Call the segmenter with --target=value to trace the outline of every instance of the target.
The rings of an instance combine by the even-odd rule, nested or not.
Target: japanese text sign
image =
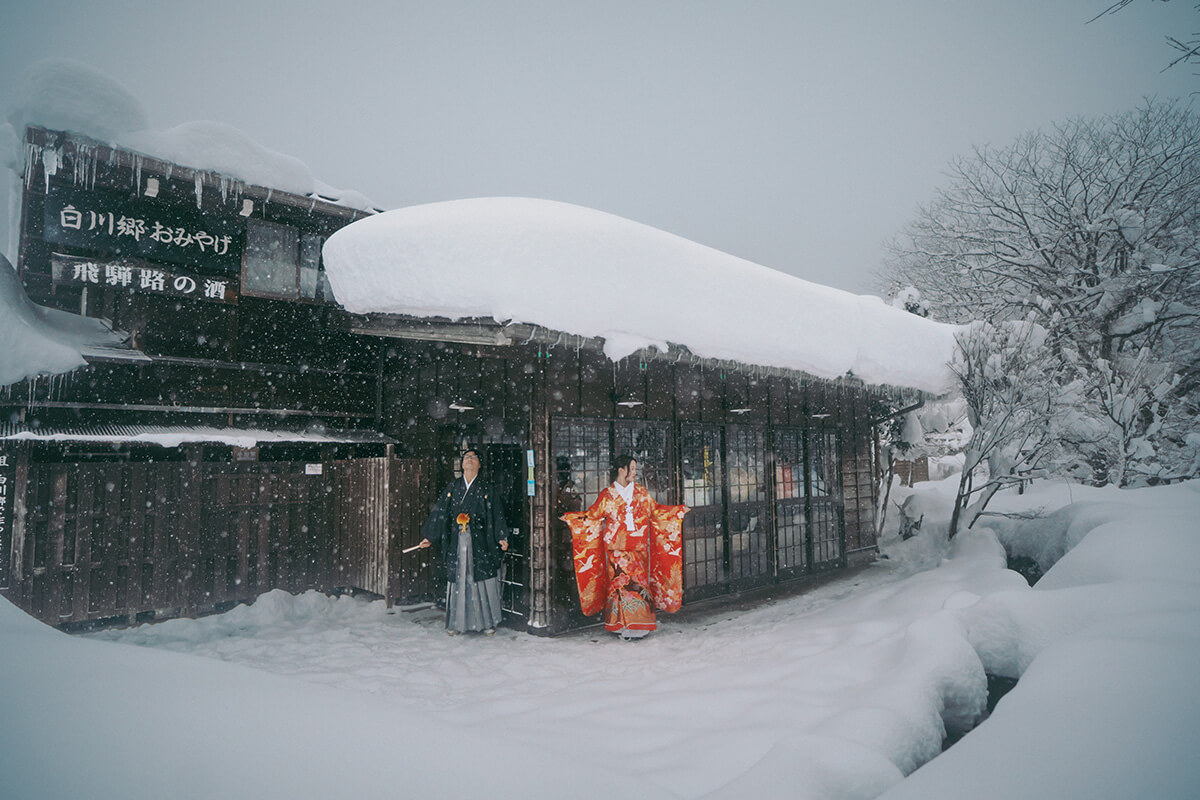
[[[8,588],[12,555],[11,550],[14,515],[15,464],[16,458],[14,454],[6,450],[4,444],[0,442],[0,588]]]
[[[154,260],[220,269],[227,272],[240,272],[245,223],[242,217],[203,212],[192,205],[176,205],[134,197],[118,192],[52,184],[46,196],[43,220],[43,238],[48,242],[121,255],[141,256]]]
[[[217,302],[234,303],[237,299],[235,282],[231,278],[206,276],[179,270],[168,270],[158,266],[118,260],[107,263],[99,260],[53,254],[51,258],[54,285],[91,286]]]

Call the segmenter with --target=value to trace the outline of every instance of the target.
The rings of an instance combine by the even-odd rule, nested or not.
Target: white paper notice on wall
[[[319,475],[323,474],[323,464],[319,463],[309,463],[305,465],[305,475]]]

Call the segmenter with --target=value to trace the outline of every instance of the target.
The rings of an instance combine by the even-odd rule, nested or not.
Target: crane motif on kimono
[[[636,638],[656,629],[655,609],[674,613],[680,608],[682,600],[682,519],[689,509],[683,505],[670,506],[658,505],[641,484],[632,484],[632,499],[627,503],[615,483],[602,490],[594,504],[586,511],[567,513],[560,518],[571,528],[575,571],[583,614],[591,616],[603,611],[605,628],[626,638]]]

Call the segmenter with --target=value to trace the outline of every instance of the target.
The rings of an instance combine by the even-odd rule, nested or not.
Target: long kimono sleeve
[[[509,535],[501,497],[493,486],[489,494],[490,499],[488,511],[490,519],[491,537],[491,545],[497,549],[501,540],[508,539]]]
[[[422,536],[435,545],[439,545],[447,530],[447,517],[451,499],[452,488],[448,485],[439,495],[432,509],[429,517],[422,527]]]
[[[682,519],[689,509],[684,505],[665,506],[655,503],[651,514],[650,525],[650,554],[649,587],[655,607],[668,612],[676,612],[682,605]]]
[[[603,529],[606,522],[606,493],[602,492],[599,498],[587,511],[566,513],[559,518],[571,528],[572,538],[572,553],[582,612],[589,617],[603,610],[608,591],[603,538]]]

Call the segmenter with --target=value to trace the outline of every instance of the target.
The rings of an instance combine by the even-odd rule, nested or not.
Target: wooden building
[[[500,488],[514,544],[506,558],[504,597],[509,625],[548,635],[591,623],[579,614],[567,530],[558,515],[590,504],[607,481],[610,458],[625,451],[638,458],[643,482],[660,503],[686,503],[684,564],[685,604],[867,562],[875,557],[876,425],[921,398],[914,392],[697,358],[685,349],[638,354],[614,363],[602,355],[602,342],[521,324],[348,314],[331,298],[320,257],[323,238],[367,213],[150,159],[72,134],[29,128],[20,245],[19,278],[35,303],[106,319],[130,337],[130,348],[87,354],[88,366],[67,375],[0,388],[0,478],[12,489],[0,515],[0,590],[50,624],[204,613],[280,587],[288,590],[358,588],[404,602],[437,599],[441,589],[430,553],[400,553],[416,541],[433,491],[452,476],[462,448],[481,448],[486,476]]]

